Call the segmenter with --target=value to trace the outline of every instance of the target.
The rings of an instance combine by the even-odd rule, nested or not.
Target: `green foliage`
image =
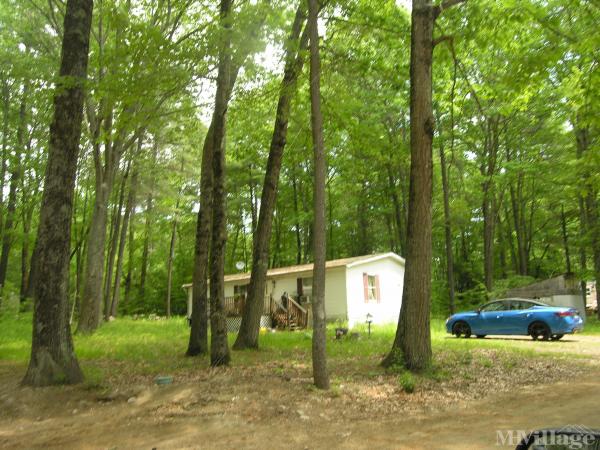
[[[471,310],[487,302],[490,297],[489,297],[485,287],[482,283],[478,283],[474,288],[465,291],[458,294],[456,300],[456,307],[457,311],[467,310]]]
[[[411,372],[405,370],[398,378],[398,382],[404,391],[409,394],[414,392],[416,386],[416,382],[415,377]]]
[[[599,131],[600,79],[595,56],[600,9],[582,0],[467,2],[444,12],[437,21],[436,36],[453,36],[437,45],[434,52],[434,114],[437,123],[434,138],[433,271],[432,314],[444,318],[449,309],[442,191],[438,157],[444,151],[448,166],[450,217],[457,310],[471,309],[522,284],[567,271],[565,237],[573,270],[580,278],[595,278],[592,256],[598,227],[586,226],[586,217],[593,217],[590,205],[599,201],[600,171]],[[201,150],[213,106],[213,85],[219,35],[217,3],[178,1],[151,3],[140,1],[105,0],[95,8],[86,106],[72,226],[71,302],[77,303],[82,287],[87,240],[97,186],[96,163],[106,161],[105,148],[141,134],[141,146],[128,145],[123,152],[109,203],[107,255],[116,235],[110,235],[119,203],[119,183],[129,160],[140,175],[126,246],[120,290],[122,314],[165,313],[168,258],[173,225],[176,231],[172,287],[172,312],[184,313],[187,299],[181,285],[191,281],[199,192]],[[351,0],[329,3],[323,8],[322,87],[325,138],[328,155],[328,259],[386,251],[405,252],[410,168],[409,78],[410,14],[394,0]],[[1,178],[6,192],[13,171],[22,175],[18,186],[14,229],[3,230],[7,211],[6,194],[1,198],[2,235],[10,237],[11,246],[5,289],[20,293],[32,257],[43,184],[53,84],[57,76],[63,3],[32,0],[30,7],[15,0],[8,0],[0,6]],[[234,7],[234,61],[242,66],[228,112],[227,148],[228,235],[226,273],[234,273],[239,260],[250,270],[253,240],[281,79],[281,55],[298,1],[280,0],[272,2],[240,2]],[[282,266],[312,261],[312,155],[307,67],[305,63],[293,101],[271,239],[270,266]],[[494,289],[487,293],[484,287],[484,185],[488,183],[494,207],[493,260]],[[24,142],[18,144],[19,114],[26,84],[31,85],[26,105]],[[96,137],[92,132],[93,114],[105,121]],[[579,148],[576,136],[587,136],[587,151]],[[125,195],[131,188],[131,177],[124,187]],[[521,246],[524,263],[518,260]]]

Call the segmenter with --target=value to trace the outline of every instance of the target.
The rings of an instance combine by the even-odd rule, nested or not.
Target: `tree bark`
[[[180,200],[179,196],[182,193],[179,193],[176,203],[175,211],[172,226],[170,241],[169,251],[167,263],[167,287],[166,310],[166,314],[167,318],[171,318],[171,307],[172,285],[172,279],[173,265],[175,253],[175,247],[177,227],[178,223],[177,216],[179,212],[179,208]],[[180,169],[183,170],[183,167]]]
[[[297,9],[286,51],[286,60],[283,79],[281,85],[274,128],[263,186],[258,223],[253,242],[253,257],[251,277],[239,332],[233,348],[239,350],[250,348],[258,348],[258,342],[260,323],[264,301],[266,281],[266,275],[269,263],[269,247],[271,239],[273,215],[276,203],[277,190],[284,149],[286,144],[288,124],[291,106],[291,100],[296,88],[297,79],[301,71],[304,59],[301,53],[306,46],[308,39],[308,32],[303,34],[301,41],[298,46],[298,42],[305,19],[305,8],[303,4]]]
[[[0,166],[0,236],[2,236],[4,225],[4,195],[5,179],[7,168],[7,162],[9,157],[8,144],[10,128],[9,130],[10,112],[10,87],[7,76],[2,78],[2,150]]]
[[[302,243],[300,223],[298,218],[299,216],[298,197],[298,193],[296,177],[295,172],[292,177],[293,197],[294,214],[295,222],[294,227],[295,225],[296,249],[296,264],[301,264],[302,260]]]
[[[581,179],[581,190],[586,194],[580,193],[578,195],[580,218],[580,263],[582,272],[586,272],[587,264],[586,240],[589,238],[591,242],[591,250],[595,261],[593,261],[596,281],[600,279],[600,230],[598,230],[598,221],[596,203],[596,190],[594,185],[590,181],[590,175],[586,166],[585,162],[582,162],[583,172]],[[579,161],[584,158],[588,150],[590,142],[589,127],[582,125],[580,114],[577,114],[573,123],[574,130],[576,141],[576,156]],[[583,302],[585,306],[587,301],[586,288],[586,281],[584,278],[581,283]],[[598,305],[600,305],[600,296],[599,289],[596,289]],[[600,319],[600,307],[598,310],[598,316]]]
[[[326,207],[325,203],[326,175],[326,162],[323,133],[323,120],[321,108],[320,76],[321,68],[319,49],[318,18],[318,0],[309,0],[309,7],[308,26],[310,38],[310,81],[311,121],[314,157],[314,203],[313,252],[314,261],[313,276],[313,298],[312,302],[313,320],[312,355],[314,385],[320,389],[329,389],[330,384],[327,366],[326,343],[325,285],[326,241]]]
[[[432,80],[433,28],[436,15],[436,11],[430,0],[413,0],[411,24],[410,94],[411,140],[411,158],[407,244],[405,275],[401,309],[395,338],[391,351],[382,363],[386,366],[402,362],[409,370],[423,370],[430,364],[432,352],[430,330],[431,269],[432,243],[432,143],[434,131],[434,120],[432,110]]]
[[[108,321],[111,315],[112,298],[111,291],[115,259],[116,258],[119,244],[119,237],[121,229],[121,224],[123,209],[125,198],[125,192],[131,164],[129,160],[125,173],[123,174],[119,191],[119,198],[117,203],[115,206],[115,211],[111,233],[110,232],[111,240],[108,247],[110,247],[106,265],[106,269],[104,289],[104,320]]]
[[[226,116],[229,97],[228,93],[230,85],[231,71],[231,18],[232,0],[220,0],[220,18],[222,33],[220,41],[217,83],[213,120],[214,124],[213,138],[212,176],[213,186],[212,193],[213,199],[210,256],[210,317],[211,331],[210,354],[211,366],[229,365],[230,355],[228,344],[228,335],[225,308],[224,287],[225,248],[227,237],[227,223],[225,181],[225,148]]]
[[[480,167],[480,173],[484,180],[481,185],[483,194],[482,205],[483,220],[484,262],[484,274],[486,290],[489,292],[493,289],[494,271],[494,247],[495,225],[496,219],[495,182],[494,178],[496,171],[499,144],[498,135],[499,116],[486,118],[486,132],[484,146],[484,153]]]
[[[21,254],[21,273],[20,296],[21,301],[26,300],[26,294],[28,290],[30,269],[29,262],[30,264],[30,244],[31,224],[34,206],[32,203],[31,205],[23,206],[22,219],[23,217],[23,234]]]
[[[442,178],[443,201],[444,207],[444,220],[447,279],[449,299],[449,311],[451,315],[455,313],[455,292],[454,269],[454,261],[452,241],[452,227],[449,198],[448,167],[446,162],[445,151],[441,143],[439,150],[440,156],[440,166]],[[455,138],[454,131],[454,108],[455,92],[457,77],[457,62],[454,57],[453,79],[450,96],[450,151],[453,155]]]
[[[195,241],[195,248],[192,284],[192,310],[190,336],[186,356],[202,355],[208,353],[208,330],[207,325],[208,317],[207,313],[208,303],[207,289],[208,285],[207,281],[210,235],[210,231],[212,223],[212,167],[213,149],[214,115],[206,135],[203,147],[201,166],[200,207],[198,212]]]
[[[447,278],[449,301],[449,311],[451,315],[454,314],[455,308],[455,296],[454,273],[454,264],[452,244],[451,218],[450,213],[449,195],[448,174],[448,168],[446,162],[445,153],[443,148],[441,145],[439,150],[440,156],[440,162],[442,178],[443,199],[444,207],[444,220],[445,242]]]
[[[136,166],[133,170],[123,221],[123,224],[120,231],[118,255],[117,260],[117,264],[110,311],[110,315],[113,317],[117,317],[121,290],[120,288],[122,275],[125,246],[130,225],[130,218],[132,217],[136,201],[138,178],[138,171]],[[138,153],[141,146],[141,138],[138,145]]]
[[[135,209],[135,204],[130,213],[129,223],[128,240],[128,266],[127,273],[125,277],[124,299],[122,300],[126,303],[128,303],[130,299],[132,284],[134,266],[135,244],[135,229],[134,225]]]
[[[8,265],[8,260],[14,237],[14,223],[17,199],[17,192],[22,174],[22,167],[21,158],[24,152],[25,144],[25,135],[27,124],[27,104],[29,88],[29,83],[25,82],[23,88],[23,92],[19,110],[19,119],[17,133],[17,144],[15,148],[15,153],[10,168],[10,178],[6,220],[4,227],[2,239],[2,248],[0,256],[0,290],[4,287]]]
[[[50,130],[49,149],[35,255],[39,260],[38,276],[35,281],[32,349],[30,362],[22,384],[40,386],[58,383],[78,383],[84,379],[75,356],[69,323],[68,290],[72,207],[83,112],[84,85],[87,72],[89,41],[93,4],[92,0],[67,0],[64,22],[64,32],[62,44],[60,76],[69,80],[65,86],[57,86],[54,97],[54,115]]]
[[[81,308],[78,323],[78,332],[86,334],[92,333],[100,326],[103,295],[105,245],[106,240],[109,190],[112,186],[112,179],[104,178],[101,173],[96,172],[96,194],[88,238],[88,248],[84,276],[84,285],[81,303]]]
[[[209,251],[211,239],[213,200],[213,160],[214,132],[216,125],[216,117],[214,112],[203,145],[201,168],[200,193],[200,205],[197,218],[192,283],[192,310],[190,334],[186,356],[196,356],[208,353],[208,282]],[[229,83],[226,93],[226,106],[229,101],[241,66],[236,63],[230,70]],[[244,239],[244,251],[246,247]]]
[[[146,201],[145,222],[145,230],[141,262],[139,292],[140,298],[144,299],[146,285],[148,264],[151,242],[151,228],[153,216],[155,180],[153,173],[151,174],[150,189],[147,195]],[[153,147],[152,173],[154,171],[158,155],[158,144],[155,136]]]
[[[566,221],[566,217],[564,209],[564,205],[561,205],[561,226],[563,242],[564,249],[565,255],[566,273],[570,273],[572,272],[570,256],[570,252],[568,240],[568,235]]]

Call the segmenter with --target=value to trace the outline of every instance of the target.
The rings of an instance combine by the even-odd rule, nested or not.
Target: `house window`
[[[380,302],[380,296],[379,275],[371,275],[363,272],[363,276],[364,298],[365,302]]]

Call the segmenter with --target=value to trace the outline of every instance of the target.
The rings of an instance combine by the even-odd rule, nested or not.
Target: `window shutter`
[[[363,281],[364,299],[365,303],[368,303],[369,299],[369,292],[368,279],[368,275],[367,273],[363,273]]]
[[[380,303],[381,299],[380,290],[380,284],[379,275],[375,275],[375,283],[376,297],[377,303]]]

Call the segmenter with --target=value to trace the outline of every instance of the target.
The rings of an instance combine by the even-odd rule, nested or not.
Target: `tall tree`
[[[233,348],[238,350],[258,347],[258,341],[260,322],[264,301],[266,281],[266,275],[269,263],[269,247],[271,239],[273,216],[276,203],[277,191],[282,162],[283,154],[287,139],[287,133],[292,97],[295,91],[298,77],[302,69],[304,57],[302,53],[306,46],[308,39],[308,32],[304,32],[299,42],[300,35],[305,21],[305,7],[302,5],[298,7],[287,44],[284,73],[283,79],[281,84],[274,128],[264,180],[257,228],[253,240],[252,271],[240,329]]]
[[[25,385],[41,386],[59,383],[78,383],[84,379],[75,356],[69,323],[68,290],[72,207],[83,112],[84,88],[87,72],[89,41],[93,4],[92,0],[67,0],[64,21],[60,73],[60,79],[54,95],[54,116],[50,129],[49,151],[36,248],[36,256],[39,260],[38,275],[35,280],[32,351],[28,369],[23,381]]]
[[[27,105],[29,90],[29,82],[25,81],[19,111],[19,118],[17,134],[17,141],[15,150],[15,154],[10,165],[10,178],[6,220],[4,224],[2,244],[2,249],[0,255],[0,288],[4,286],[5,282],[9,256],[12,245],[15,239],[14,233],[15,223],[15,216],[17,205],[17,191],[23,171],[21,159],[25,152],[25,136],[27,124]]]
[[[220,0],[220,21],[222,29],[219,52],[219,62],[215,100],[214,117],[212,171],[213,184],[212,221],[210,255],[210,314],[211,334],[210,357],[212,366],[229,365],[230,355],[227,338],[227,325],[225,308],[224,279],[225,247],[227,235],[226,195],[225,188],[225,150],[226,116],[229,97],[228,93],[230,84],[232,60],[231,49],[231,24],[232,0]]]
[[[323,118],[321,108],[320,72],[321,68],[319,46],[318,19],[318,0],[309,0],[308,24],[310,43],[310,80],[311,118],[314,158],[314,208],[313,247],[314,264],[313,271],[313,298],[312,302],[313,314],[312,358],[313,366],[313,377],[316,388],[329,389],[329,377],[327,369],[326,344],[325,287],[326,238],[326,163],[323,130]]]
[[[213,170],[213,156],[216,151],[214,147],[215,140],[224,143],[224,135],[220,137],[215,137],[215,130],[220,127],[220,132],[225,133],[224,124],[218,124],[225,117],[213,113],[204,141],[202,152],[200,190],[200,202],[196,225],[192,282],[192,312],[190,334],[186,356],[205,355],[208,351],[208,301],[209,251],[212,237],[211,232],[213,225],[213,191],[214,187]],[[241,48],[234,61],[227,62],[230,71],[225,78],[228,82],[224,95],[224,112],[226,112],[242,63],[250,51],[250,48]],[[231,47],[230,37],[225,37],[227,49],[231,53]],[[251,28],[253,33],[260,29],[262,25],[256,25]],[[248,42],[253,42],[253,36],[249,37]],[[222,93],[217,90],[216,97]],[[225,44],[221,43],[220,51]],[[217,104],[215,100],[215,112]]]
[[[118,307],[120,300],[122,271],[123,273],[124,255],[125,246],[127,239],[127,234],[129,230],[129,224],[135,207],[138,181],[138,171],[137,166],[134,166],[127,200],[123,219],[123,223],[120,232],[119,241],[119,245],[115,278],[110,310],[110,315],[116,317],[118,313]],[[141,137],[138,141],[138,152],[141,147]]]
[[[422,370],[430,364],[432,352],[431,347],[430,322],[432,239],[432,144],[435,125],[432,108],[432,64],[434,44],[433,37],[434,24],[441,11],[463,0],[448,0],[435,7],[430,0],[413,0],[411,18],[410,87],[410,138],[411,158],[406,263],[402,302],[397,331],[392,349],[383,362],[384,366],[397,363],[400,351],[406,367],[411,370]]]

